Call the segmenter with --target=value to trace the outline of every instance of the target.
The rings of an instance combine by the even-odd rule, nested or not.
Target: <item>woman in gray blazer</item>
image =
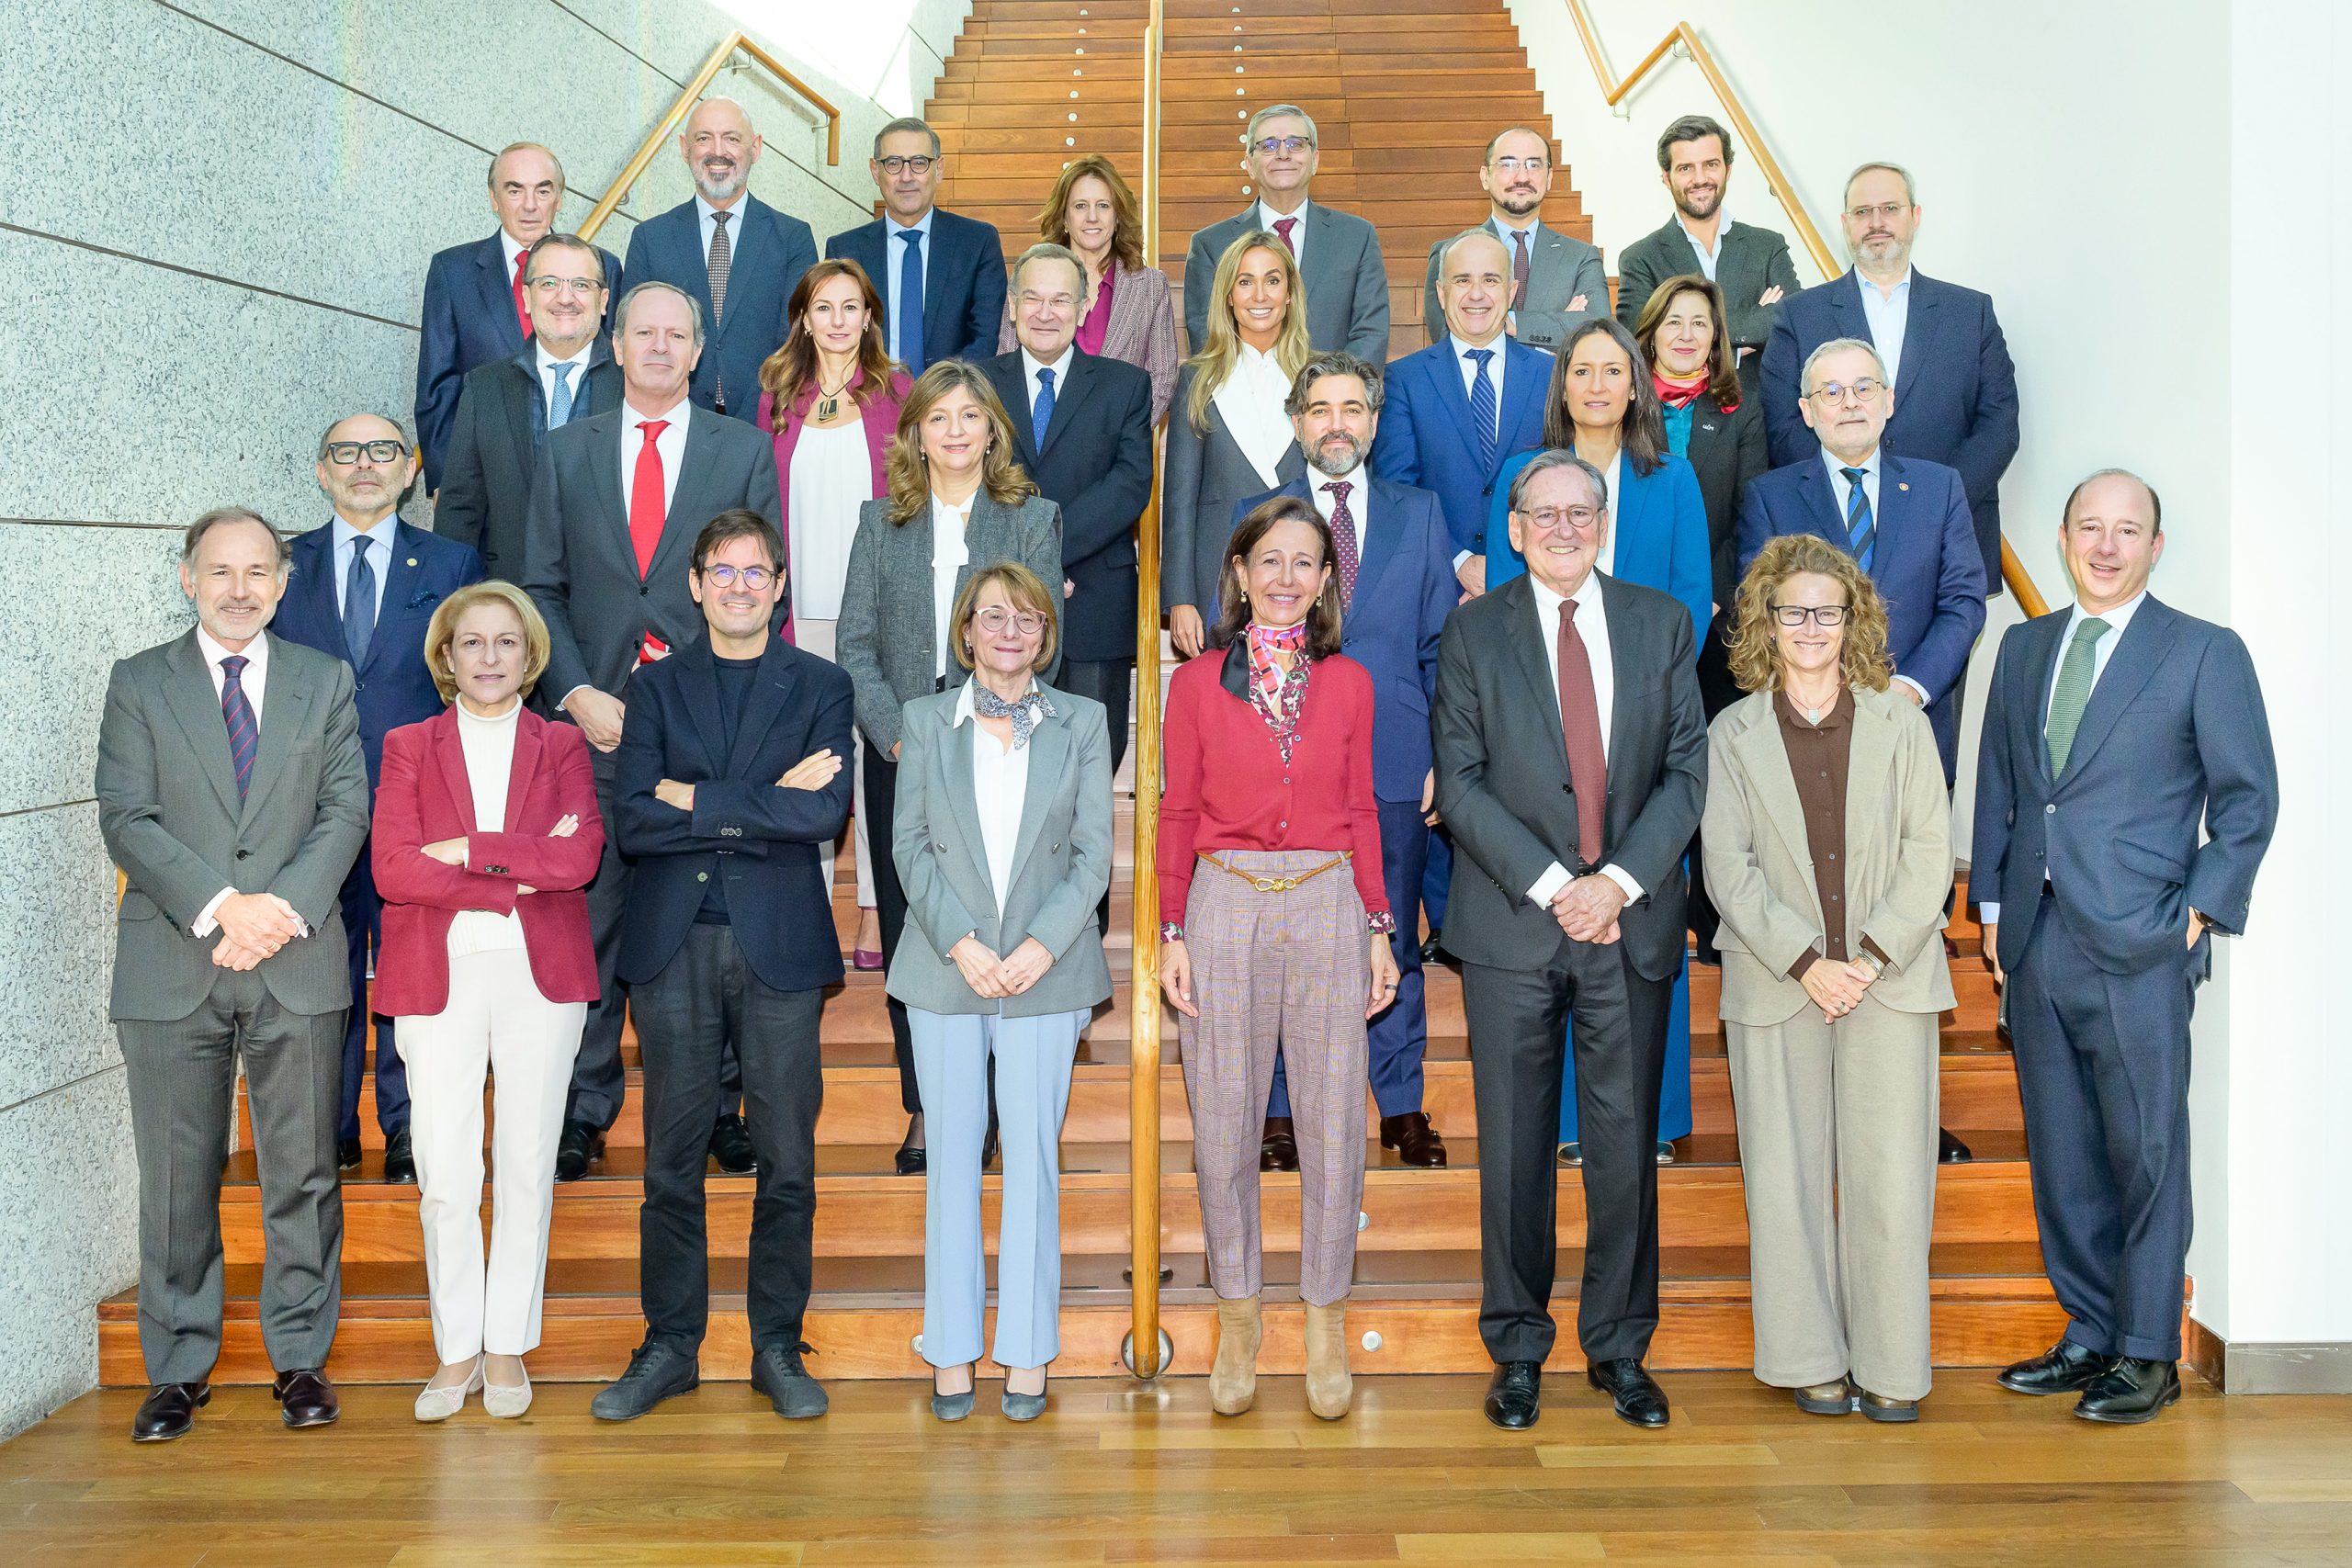
[[[1060,513],[1017,466],[1009,418],[983,371],[967,362],[947,359],[931,367],[907,394],[887,461],[888,495],[863,504],[849,557],[837,632],[837,660],[852,680],[872,843],[891,842],[902,705],[947,689],[950,660],[949,613],[975,562],[1018,561],[1046,583],[1063,584]],[[909,1129],[895,1163],[900,1175],[922,1174],[926,1157],[922,1107],[904,1007],[894,1000],[888,1008]],[[885,966],[894,956],[908,913],[907,895],[888,856],[877,856],[874,871]]]
[[[1007,1371],[1001,1412],[1016,1422],[1043,1412],[1047,1365],[1058,1354],[1058,1143],[1080,1030],[1113,989],[1094,911],[1112,876],[1113,805],[1105,710],[1098,702],[1049,688],[1037,679],[1057,647],[1056,596],[1029,569],[1010,561],[980,567],[960,589],[951,620],[956,661],[972,674],[956,688],[906,704],[891,852],[909,900],[910,929],[888,970],[888,993],[906,1006],[922,1097],[933,1109],[926,1184],[925,1296],[922,1351],[934,1370],[933,1415],[952,1422],[970,1414],[986,1302],[980,1189],[991,1066],[1004,1152],[997,1324],[991,1358]]]
[[[1722,998],[1749,1224],[1756,1375],[1812,1414],[1910,1422],[1929,1386],[1928,1270],[1939,1143],[1939,1013],[1955,1003],[1941,937],[1953,866],[1943,773],[1925,713],[1891,686],[1884,604],[1851,556],[1815,535],[1776,537],[1755,560],[1738,591],[1729,667],[1747,695],[1711,725],[1709,787],[1702,834],[1708,886],[1721,915]]]

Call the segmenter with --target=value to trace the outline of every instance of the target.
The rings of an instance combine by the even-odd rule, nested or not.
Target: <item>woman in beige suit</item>
[[[1729,664],[1746,696],[1713,722],[1702,839],[1708,885],[1721,914],[1722,998],[1749,1222],[1756,1375],[1813,1414],[1907,1423],[1929,1387],[1928,1260],[1938,1152],[1939,1013],[1955,1004],[1940,936],[1953,871],[1944,778],[1926,715],[1891,690],[1884,603],[1851,557],[1815,535],[1791,535],[1768,543],[1738,589]]]

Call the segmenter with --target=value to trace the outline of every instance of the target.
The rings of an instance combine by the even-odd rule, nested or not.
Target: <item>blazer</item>
[[[1636,474],[1629,458],[1619,466],[1623,479],[1613,500],[1615,545],[1610,581],[1668,593],[1687,607],[1696,634],[1702,635],[1712,619],[1713,564],[1704,504],[1690,463],[1668,454],[1659,468],[1645,476]],[[1509,542],[1509,487],[1534,453],[1522,453],[1505,462],[1489,503],[1486,543],[1487,592],[1525,574],[1524,559]]]
[[[2180,613],[2150,595],[2135,610],[2093,688],[2062,774],[2052,779],[2044,732],[2050,695],[2073,605],[2012,627],[2003,636],[1989,689],[1980,746],[1973,843],[1972,897],[2005,907],[1995,948],[2005,969],[2023,962],[2034,910],[2046,885],[2059,917],[2102,971],[2132,976],[2180,959],[2191,908],[2225,934],[2244,932],[2253,882],[2275,826],[2278,803],[2278,773],[2258,682],[2245,644],[2233,630]]]
[[[1719,232],[1715,280],[1724,293],[1730,339],[1736,349],[1765,347],[1781,306],[1758,303],[1767,288],[1781,288],[1784,301],[1802,291],[1786,240],[1775,231],[1735,221],[1725,224]],[[1615,319],[1631,331],[1656,288],[1670,277],[1702,273],[1699,258],[1679,218],[1670,216],[1663,226],[1626,247],[1620,254]]]
[[[1956,765],[1958,706],[1969,659],[1985,617],[1985,581],[1960,474],[1942,465],[1883,454],[1871,579],[1887,605],[1887,649],[1896,672],[1918,683],[1928,695],[1928,714],[1947,778]],[[1739,560],[1743,571],[1773,536],[1810,532],[1850,552],[1851,541],[1818,446],[1812,456],[1794,465],[1766,473],[1748,487],[1739,520]]]
[[[628,716],[617,751],[614,809],[618,845],[633,861],[630,897],[621,920],[617,973],[631,985],[652,980],[675,958],[714,879],[723,887],[729,923],[747,962],[763,983],[780,991],[808,990],[840,982],[843,973],[822,856],[848,818],[853,795],[852,697],[848,675],[830,662],[775,638],[766,642],[730,748],[723,743],[716,660],[706,638],[641,670],[631,690]],[[779,787],[775,781],[804,758],[830,749],[844,766],[818,791]],[[664,777],[695,786],[694,809],[683,811],[656,798],[656,787]]]
[[[1988,295],[1923,276],[1914,269],[1893,414],[1883,435],[1888,450],[1954,468],[1962,474],[1989,593],[2001,592],[1998,483],[2019,446],[2018,400],[2014,367]],[[1790,465],[1817,450],[1820,443],[1797,409],[1802,362],[1819,344],[1842,337],[1871,341],[1856,274],[1849,272],[1783,300],[1762,358],[1760,389],[1775,467]]]
[[[542,997],[552,1002],[595,1002],[600,993],[585,889],[598,871],[606,831],[597,801],[587,743],[576,727],[551,722],[526,708],[516,715],[503,825],[499,831],[481,831],[455,707],[388,736],[370,847],[376,886],[382,901],[382,930],[371,1002],[376,1011],[393,1016],[433,1015],[447,1009],[449,990],[448,934],[458,910],[514,913],[521,921],[532,980]],[[469,853],[464,866],[449,866],[421,852],[423,844],[465,838]],[[548,831],[567,814],[578,818],[574,834],[554,838]]]
[[[1553,356],[1507,337],[1498,340],[1503,360],[1498,437],[1491,462],[1482,464],[1469,398],[1450,337],[1442,334],[1436,343],[1387,366],[1385,400],[1371,457],[1372,469],[1382,479],[1434,491],[1442,507],[1454,551],[1484,554],[1487,517],[1498,479],[1510,457],[1541,445]]]
[[[982,368],[1010,413],[1017,462],[1046,498],[1060,508],[1062,534],[1060,577],[1045,579],[1050,588],[1066,577],[1074,589],[1061,603],[1061,656],[1077,661],[1131,660],[1136,651],[1137,524],[1149,501],[1155,473],[1150,379],[1143,370],[1122,360],[1074,350],[1040,449],[1035,439],[1029,381],[1021,350],[992,358]]]
[[[952,357],[977,362],[991,357],[1006,308],[1007,281],[1001,238],[994,225],[933,208],[923,280],[923,367]],[[886,230],[897,227],[890,219],[880,218],[829,238],[825,256],[855,259],[865,270],[888,310],[891,293],[888,266],[899,265],[899,257],[885,254],[886,249],[903,250],[890,245]]]
[[[1769,446],[1759,400],[1750,389],[1733,412],[1726,413],[1711,391],[1702,391],[1693,401],[1690,434],[1685,457],[1697,477],[1707,520],[1713,603],[1721,609],[1732,606],[1739,579],[1740,562],[1736,544],[1741,499],[1748,484],[1770,468]]]
[[[791,560],[789,504],[791,460],[808,414],[818,399],[817,389],[809,387],[779,414],[773,393],[762,391],[753,421],[758,428],[769,433],[779,483],[775,516],[788,569]],[[863,405],[862,426],[868,452],[872,496],[886,495],[888,454],[898,426],[900,412],[913,383],[902,371],[893,369],[885,387]],[[787,641],[797,641],[788,596],[782,632]],[[854,372],[846,391],[853,392],[863,384],[863,372]]]
[[[1525,307],[1512,311],[1518,344],[1555,352],[1583,321],[1608,314],[1609,284],[1600,250],[1590,243],[1539,222],[1530,244],[1530,266]],[[1442,253],[1451,235],[1430,245],[1424,283],[1424,328],[1432,345],[1446,336],[1447,329],[1437,290]],[[1515,252],[1514,243],[1490,215],[1481,227],[1503,242],[1507,254]],[[1571,310],[1568,302],[1580,294],[1587,299],[1586,309]]]
[[[241,804],[221,705],[192,630],[113,665],[99,731],[95,782],[100,829],[110,857],[128,879],[119,908],[108,1018],[161,1021],[185,1019],[204,1002],[220,971],[211,962],[220,937],[188,934],[206,907],[224,888],[277,894],[289,904],[312,934],[285,945],[254,970],[281,1007],[311,1017],[348,1008],[352,1000],[348,954],[339,910],[340,889],[368,835],[368,784],[347,664],[270,634],[258,749]]]
[[[1804,952],[1826,953],[1826,927],[1804,815],[1770,691],[1750,694],[1717,716],[1709,730],[1708,781],[1702,835],[1707,891],[1721,916],[1722,1019],[1755,1027],[1782,1024],[1812,1003],[1801,983],[1787,976]],[[1856,687],[1848,772],[1843,921],[1850,947],[1866,936],[1892,961],[1870,994],[1894,1011],[1936,1013],[1957,1005],[1941,940],[1954,866],[1943,771],[1925,719],[1904,695]]]
[[[842,612],[837,629],[837,658],[854,683],[857,729],[886,758],[902,739],[901,705],[936,692],[932,517],[929,504],[903,525],[890,522],[887,496],[864,506],[848,563]],[[976,493],[967,526],[967,564],[956,574],[957,593],[974,570],[1004,560],[1019,561],[1050,587],[1059,581],[1062,555],[1060,509],[1038,495],[1007,507],[982,490]],[[951,650],[947,670],[959,671]]]
[[[1110,750],[1105,709],[1093,701],[1038,682],[1054,713],[1033,728],[1028,742],[1029,770],[1004,906],[999,908],[976,805],[971,732],[954,724],[962,686],[908,704],[892,826],[892,855],[907,897],[910,941],[900,941],[886,982],[889,997],[931,1013],[1029,1017],[1091,1010],[1113,994],[1095,909],[1110,885],[1114,851]],[[1007,998],[983,998],[970,988],[948,952],[968,934],[1002,958],[1033,937],[1053,955],[1053,964],[1029,991]]]
[[[1151,380],[1151,421],[1156,426],[1166,417],[1181,362],[1169,284],[1165,274],[1157,267],[1128,267],[1114,261],[1114,284],[1100,356],[1120,360],[1144,369]],[[1010,296],[996,344],[1000,355],[1018,348]]]
[[[697,202],[693,197],[639,224],[631,235],[625,272],[633,284],[659,280],[685,291],[699,306],[707,340],[690,383],[690,396],[698,409],[712,410],[721,382],[737,414],[752,408],[760,391],[759,368],[784,342],[790,329],[789,303],[800,277],[817,259],[812,231],[807,222],[775,209],[746,190],[729,231],[730,267],[722,311],[713,310]]]
[[[1580,863],[1578,818],[1555,691],[1547,665],[1532,582],[1521,576],[1458,607],[1442,634],[1432,716],[1437,807],[1456,844],[1446,922],[1446,946],[1467,962],[1523,968],[1546,963],[1567,939],[1549,909],[1529,901],[1527,892],[1555,862],[1575,874],[1600,869]],[[1699,825],[1707,784],[1706,734],[1696,682],[1694,633],[1687,607],[1665,594],[1604,575],[1600,581],[1614,674],[1601,864],[1616,863],[1645,891],[1620,914],[1626,956],[1639,974],[1656,982],[1668,979],[1682,963],[1688,938],[1684,855]]]
[[[527,343],[514,306],[513,277],[497,231],[487,238],[442,250],[431,258],[423,294],[413,412],[428,491],[440,488],[455,411],[461,401],[463,377],[479,366],[514,356]],[[607,311],[623,292],[624,270],[613,254],[596,246],[607,292]]]
[[[547,434],[548,412],[535,350],[528,346],[515,355],[476,367],[465,377],[465,395],[458,405],[434,512],[434,533],[478,549],[487,576],[514,581],[525,570],[525,531],[531,486]],[[604,335],[594,340],[586,374],[576,388],[570,419],[578,420],[620,408],[624,380]]]
[[[684,456],[650,570],[640,576],[631,539],[622,471],[624,406],[550,432],[543,448],[526,516],[524,586],[548,622],[551,658],[541,685],[551,706],[582,684],[616,696],[627,688],[649,633],[675,648],[701,638],[704,622],[687,584],[693,542],[702,526],[721,511],[742,506],[774,521],[779,492],[770,441],[743,422],[697,409],[688,418]]]
[[[1307,299],[1307,323],[1311,346],[1317,352],[1342,348],[1374,364],[1383,364],[1389,356],[1390,310],[1386,272],[1375,230],[1366,220],[1310,200],[1307,210],[1302,279]],[[1219,259],[1234,241],[1259,225],[1256,203],[1238,215],[1198,231],[1192,239],[1185,267],[1184,287],[1187,341],[1195,354],[1204,346],[1206,310]]]
[[[383,584],[377,622],[365,660],[353,671],[359,732],[371,787],[379,774],[385,738],[391,729],[433,716],[445,706],[425,660],[424,640],[432,615],[446,596],[485,577],[482,559],[471,547],[393,518],[394,528],[369,531],[388,549],[370,549],[371,562]],[[275,636],[349,662],[338,604],[332,520],[293,539],[289,578],[270,627]]]
[[[1263,476],[1241,451],[1213,400],[1206,411],[1206,431],[1194,430],[1185,412],[1196,367],[1188,365],[1181,371],[1166,432],[1160,515],[1162,609],[1191,604],[1213,626],[1227,569],[1227,552],[1240,502],[1268,494]],[[1278,482],[1287,484],[1305,477],[1308,468],[1295,438],[1284,449],[1275,469]]]

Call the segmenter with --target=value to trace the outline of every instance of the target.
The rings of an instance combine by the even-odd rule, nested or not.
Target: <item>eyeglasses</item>
[[[1000,606],[990,606],[974,612],[974,618],[984,632],[1000,635],[1010,626],[1023,636],[1035,636],[1043,631],[1046,619],[1042,614],[1033,611],[1012,611]]]
[[[1495,159],[1492,166],[1497,170],[1505,173],[1514,173],[1522,171],[1530,173],[1543,173],[1548,166],[1548,160],[1543,157],[1528,157],[1505,156]]]
[[[1549,531],[1565,524],[1582,531],[1594,527],[1602,515],[1601,509],[1589,506],[1574,506],[1566,508],[1544,508],[1521,512],[1521,516],[1540,529]]]
[[[1294,154],[1315,146],[1313,138],[1297,135],[1289,136],[1262,138],[1251,144],[1255,152],[1270,157],[1278,154]]]
[[[1843,403],[1849,396],[1857,401],[1868,403],[1883,389],[1884,384],[1875,378],[1864,377],[1850,384],[1826,383],[1807,395],[1824,406],[1836,406]]]
[[[702,574],[706,580],[722,588],[730,588],[740,583],[743,588],[755,592],[763,591],[780,575],[771,569],[762,566],[751,566],[739,569],[730,565],[716,564],[703,569]]]
[[[583,277],[565,277],[548,276],[538,276],[528,279],[528,286],[541,295],[551,296],[566,288],[583,293],[602,287],[601,279]]]
[[[894,176],[905,172],[911,172],[919,175],[927,173],[938,160],[930,155],[888,155],[878,160],[878,164],[885,173]]]
[[[1845,217],[1857,222],[1868,221],[1874,219],[1883,221],[1890,221],[1908,209],[1909,204],[1902,202],[1888,202],[1880,204],[1856,206],[1846,209]]]
[[[1792,628],[1803,626],[1809,620],[1826,628],[1833,629],[1846,625],[1852,617],[1852,607],[1845,605],[1826,605],[1812,606],[1773,604],[1767,606],[1781,626]]]
[[[379,465],[388,465],[399,459],[407,451],[404,443],[395,440],[377,440],[365,442],[336,442],[327,444],[324,449],[327,459],[337,466],[349,467],[356,464],[363,451],[370,461]]]

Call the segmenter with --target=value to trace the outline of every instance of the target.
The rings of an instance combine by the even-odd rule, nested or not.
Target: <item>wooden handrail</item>
[[[643,141],[577,231],[581,237],[591,240],[611,216],[677,126],[687,116],[721,69],[740,51],[827,117],[827,164],[834,167],[840,164],[841,112],[745,33],[731,31],[703,62],[656,127]]]
[[[1825,277],[1836,277],[1844,270],[1810,219],[1773,154],[1695,28],[1686,21],[1677,23],[1623,79],[1611,84],[1596,29],[1582,0],[1566,0],[1607,107],[1614,107],[1679,44],[1707,81],[1765,181]],[[2025,616],[2046,615],[2048,606],[2005,536],[2001,542],[2001,574]]]

